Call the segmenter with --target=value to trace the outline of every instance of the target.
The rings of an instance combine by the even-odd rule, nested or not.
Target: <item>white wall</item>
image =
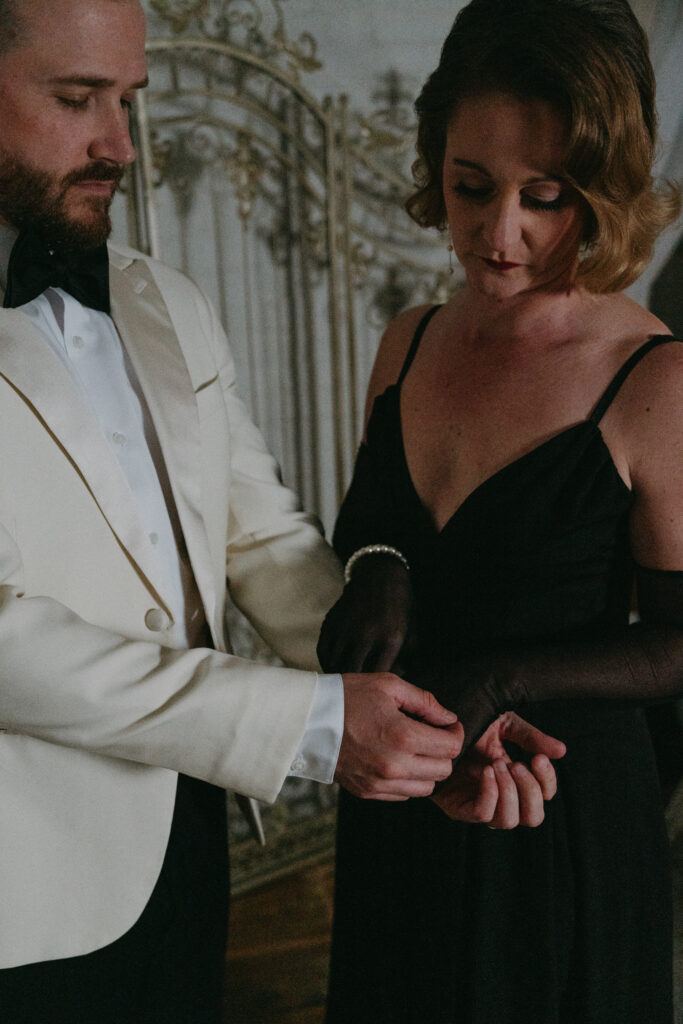
[[[325,67],[306,76],[307,87],[318,95],[347,93],[353,105],[366,110],[371,104],[378,74],[394,67],[404,75],[414,97],[423,81],[438,62],[441,46],[459,9],[465,5],[464,0],[285,0],[283,7],[288,34],[294,41],[302,32],[309,32],[318,41],[318,54]]]

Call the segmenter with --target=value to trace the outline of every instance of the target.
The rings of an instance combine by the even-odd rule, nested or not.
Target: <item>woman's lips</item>
[[[520,266],[521,264],[505,261],[500,261],[484,258],[484,262],[490,267],[495,270],[504,271],[510,270]]]

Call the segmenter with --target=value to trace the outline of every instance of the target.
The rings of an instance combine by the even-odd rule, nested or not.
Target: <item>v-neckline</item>
[[[405,447],[400,399],[403,381],[411,365],[423,333],[430,320],[440,307],[436,306],[428,311],[418,327],[405,362],[397,381],[386,388],[382,397],[393,395],[396,404],[398,442],[403,470],[410,489],[431,531],[436,537],[440,537],[459,517],[460,512],[503,475],[536,455],[554,443],[574,432],[586,431],[593,435],[605,454],[621,487],[631,496],[632,492],[617,469],[600,427],[601,418],[631,371],[653,346],[667,342],[682,341],[672,335],[651,335],[646,342],[637,348],[615,374],[589,417],[562,429],[526,452],[501,467],[476,485],[446,519],[441,527],[437,527],[413,480],[408,463]]]
[[[396,412],[398,423],[398,444],[401,465],[410,490],[433,534],[439,539],[460,516],[461,511],[476,500],[480,493],[496,483],[499,478],[560,440],[575,432],[585,431],[593,434],[606,454],[619,482],[628,493],[632,493],[616,468],[610,451],[605,441],[598,423],[591,417],[561,429],[528,451],[500,467],[474,487],[451,513],[439,529],[436,524],[427,506],[421,497],[414,482],[408,463],[404,440],[400,401],[400,388],[396,382],[386,389],[385,394],[393,392],[396,403]]]

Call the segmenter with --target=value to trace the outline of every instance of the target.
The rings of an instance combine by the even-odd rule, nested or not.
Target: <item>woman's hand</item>
[[[371,554],[362,558],[354,565],[351,580],[347,583],[341,596],[324,619],[317,650],[320,662],[324,670],[330,672],[379,672],[400,671],[399,656],[404,649],[409,631],[413,601],[412,588],[408,571],[398,559],[390,555]]]
[[[510,829],[521,825],[536,827],[545,817],[544,802],[555,795],[557,786],[555,771],[550,759],[563,757],[567,749],[563,743],[543,733],[512,712],[506,712],[494,721],[464,757],[456,762],[451,775],[430,798],[450,817],[459,821],[484,823],[495,829]],[[504,742],[512,742],[533,756],[529,766],[509,758]]]

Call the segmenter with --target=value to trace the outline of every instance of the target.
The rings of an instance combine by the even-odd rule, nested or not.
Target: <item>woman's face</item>
[[[443,187],[448,221],[455,254],[464,267],[469,285],[488,297],[502,301],[541,289],[565,289],[570,284],[576,267],[583,226],[583,200],[562,177],[567,134],[564,120],[551,104],[542,99],[522,100],[506,93],[492,92],[461,100],[448,126],[443,174]]]

